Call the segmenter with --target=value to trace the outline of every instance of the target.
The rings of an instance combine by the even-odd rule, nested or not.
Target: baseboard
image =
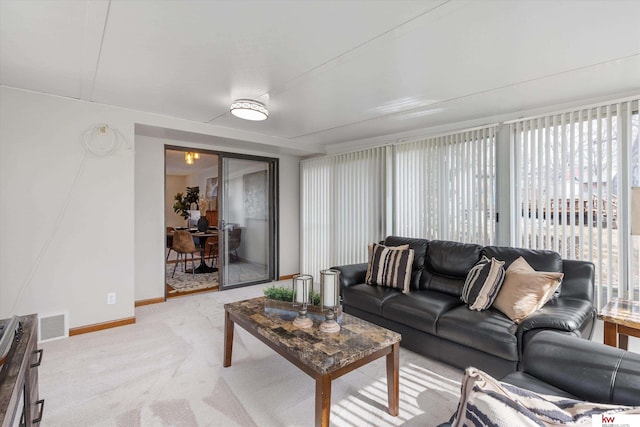
[[[127,325],[135,323],[135,317],[128,318],[111,321],[90,325],[74,328],[69,328],[69,336],[79,335],[86,333],[95,332],[101,330]]]
[[[166,302],[164,297],[157,297],[159,298],[154,298],[136,301],[135,300],[134,306],[137,307],[154,304]]]
[[[280,276],[279,279],[280,281],[284,280],[288,280],[293,278],[296,274],[299,274],[297,273],[295,274]]]

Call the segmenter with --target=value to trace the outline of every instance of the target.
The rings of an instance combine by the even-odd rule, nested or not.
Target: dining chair
[[[218,249],[219,239],[217,235],[213,237],[208,237],[206,241],[206,246],[205,259],[211,259],[211,267],[214,268],[214,260],[217,267],[218,259]]]
[[[238,227],[231,230],[229,237],[228,251],[231,259],[232,251],[236,259],[233,261],[239,261],[239,258],[237,250],[239,248],[241,241],[241,231],[242,229]]]
[[[172,249],[177,253],[178,257],[173,269],[172,278],[174,277],[175,271],[177,266],[180,262],[181,256],[184,256],[184,271],[186,272],[186,261],[187,254],[191,254],[192,262],[192,273],[195,277],[195,266],[194,253],[198,252],[199,254],[200,250],[195,245],[193,237],[189,231],[183,230],[176,230],[173,235]]]
[[[172,250],[173,238],[173,233],[175,232],[175,228],[173,227],[166,227],[166,247],[168,250],[166,258],[166,262],[167,261],[169,260],[169,256]]]

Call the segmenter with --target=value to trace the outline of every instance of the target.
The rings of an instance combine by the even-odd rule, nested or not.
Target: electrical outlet
[[[112,304],[116,304],[116,293],[114,292],[112,292],[107,294],[107,304],[112,305]]]

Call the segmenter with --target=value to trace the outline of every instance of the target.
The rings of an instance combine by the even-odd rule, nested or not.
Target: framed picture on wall
[[[208,178],[206,181],[206,191],[205,196],[210,199],[216,197],[217,197],[218,187],[218,180],[217,176],[212,178]]]

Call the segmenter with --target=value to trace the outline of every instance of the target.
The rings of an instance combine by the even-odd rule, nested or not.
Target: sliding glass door
[[[220,270],[221,288],[226,288],[275,280],[277,271],[275,263],[277,244],[276,240],[277,196],[276,191],[277,159],[229,154],[221,154],[219,162],[221,180],[220,261]]]

